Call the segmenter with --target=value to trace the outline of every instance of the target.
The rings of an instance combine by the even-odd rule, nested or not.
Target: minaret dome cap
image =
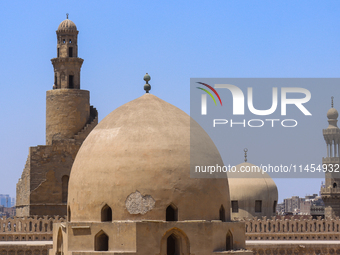
[[[337,119],[339,114],[338,115],[338,111],[334,108],[332,108],[328,110],[327,114],[327,118],[330,119]]]
[[[60,23],[58,27],[58,31],[65,30],[70,30],[77,31],[77,28],[74,22],[68,19],[66,19]]]

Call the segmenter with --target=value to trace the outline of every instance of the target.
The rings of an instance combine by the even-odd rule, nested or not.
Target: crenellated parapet
[[[312,216],[300,216],[288,219],[283,216],[274,217],[268,218],[267,217],[248,219],[242,219],[241,221],[245,223],[246,235],[247,240],[340,240],[339,232],[340,230],[340,221],[339,217],[331,219],[322,219],[319,217],[316,219],[312,219]]]
[[[0,245],[2,241],[45,241],[52,240],[53,228],[53,223],[61,223],[66,221],[66,219],[60,216],[52,216],[54,217],[46,216],[41,217],[37,216],[29,216],[27,217],[0,218]]]

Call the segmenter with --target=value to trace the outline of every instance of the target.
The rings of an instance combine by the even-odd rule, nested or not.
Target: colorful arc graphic
[[[203,88],[197,87],[197,88],[202,90],[209,94],[213,100],[215,104],[216,105],[217,105],[216,101],[212,94],[207,90]]]
[[[216,90],[214,88],[207,84],[200,82],[196,82],[207,87],[213,91],[218,98],[220,102],[220,103],[222,107],[222,102],[220,97]],[[216,105],[217,105],[216,101],[214,97],[208,90],[198,87],[197,88],[202,90],[209,94],[213,100],[215,104]]]

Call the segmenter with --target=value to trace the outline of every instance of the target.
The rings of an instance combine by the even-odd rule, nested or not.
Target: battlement
[[[26,217],[0,218],[0,241],[43,241],[52,240],[53,232],[53,223],[59,223],[67,221],[65,218],[58,216],[51,217],[49,216],[41,216],[43,217],[35,216],[29,216]]]
[[[340,221],[339,217],[332,219],[322,219],[319,217],[316,219],[312,219],[312,216],[301,216],[293,217],[289,219],[284,216],[275,216],[270,218],[264,217],[260,219],[256,218],[250,219],[242,219],[241,221],[245,222],[246,236],[246,240],[340,240],[339,232],[340,230]]]

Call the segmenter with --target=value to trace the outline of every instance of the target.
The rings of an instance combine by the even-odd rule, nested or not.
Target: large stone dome
[[[190,178],[190,138],[194,145],[191,151],[193,160],[199,164],[214,165],[223,163],[220,155],[215,145],[205,131],[183,111],[151,94],[146,94],[118,108],[105,117],[88,136],[81,147],[77,155],[71,171],[69,185],[68,206],[72,222],[83,221],[101,221],[101,211],[107,204],[112,210],[112,220],[166,220],[166,208],[172,204],[178,211],[178,220],[220,220],[220,211],[222,204],[225,209],[225,219],[230,220],[230,206],[228,182],[227,178],[219,179]],[[190,120],[192,122],[190,135]]]
[[[249,163],[245,162],[235,167],[236,172],[228,172],[228,180],[230,191],[230,199],[232,202],[232,208],[234,203],[234,208],[231,215],[232,219],[239,218],[249,218],[266,216],[268,217],[276,215],[276,207],[278,199],[278,191],[275,183],[269,174],[260,172],[241,172],[244,171],[254,169],[259,169],[259,167]],[[260,205],[260,209],[255,207]],[[237,204],[237,210],[235,209]]]

